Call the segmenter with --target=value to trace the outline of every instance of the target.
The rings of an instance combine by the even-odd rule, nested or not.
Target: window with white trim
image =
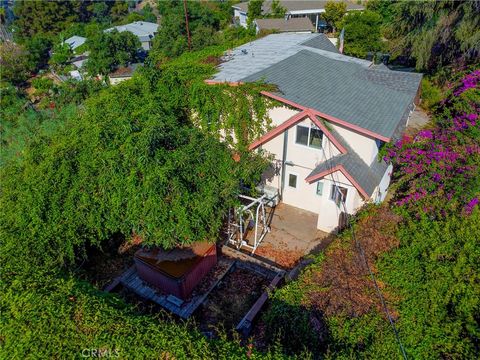
[[[322,181],[318,181],[317,183],[316,192],[317,195],[322,196],[323,194],[323,187],[324,183]]]
[[[288,181],[288,186],[293,188],[297,188],[297,175],[293,174],[289,174]]]
[[[330,196],[330,200],[334,201],[339,208],[342,203],[345,204],[346,199],[348,191],[348,189],[347,188],[335,185],[332,185]]]
[[[296,143],[302,145],[310,147],[317,149],[321,149],[323,140],[323,133],[318,127],[314,126],[309,127],[302,125],[296,125]]]

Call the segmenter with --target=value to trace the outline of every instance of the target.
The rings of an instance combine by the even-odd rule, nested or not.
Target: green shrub
[[[314,318],[311,312],[300,304],[296,303],[288,303],[282,296],[286,291],[290,297],[294,291],[301,291],[301,289],[293,290],[290,286],[276,292],[274,297],[271,299],[271,303],[268,311],[263,318],[267,327],[266,336],[268,343],[275,343],[276,340],[281,344],[285,351],[291,354],[299,354],[307,350],[315,354],[319,353],[321,343],[319,334],[315,329],[315,325],[323,326],[322,321],[324,320],[319,316]]]
[[[443,98],[443,95],[441,89],[428,79],[424,77],[422,80],[422,86],[421,84],[422,92],[422,102],[421,107],[428,111],[434,111],[436,106],[437,106]]]
[[[177,322],[164,313],[160,313],[156,316],[139,314],[132,306],[128,306],[121,300],[115,296],[97,291],[91,285],[79,281],[72,277],[56,278],[37,274],[34,279],[16,279],[10,283],[0,282],[0,290],[3,294],[0,298],[0,359],[23,359],[28,358],[39,359],[56,358],[67,359],[82,358],[86,355],[91,355],[93,350],[124,359],[285,359],[277,347],[264,355],[239,343],[238,339],[228,340],[224,336],[216,340],[208,340],[190,323]]]

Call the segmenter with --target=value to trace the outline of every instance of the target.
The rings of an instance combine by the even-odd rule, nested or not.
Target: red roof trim
[[[334,144],[341,153],[345,154],[347,151],[338,141],[324,125],[310,110],[306,110],[298,113],[294,115],[290,118],[258,139],[249,146],[249,150],[252,150],[265,143],[269,141],[294,125],[298,122],[302,120],[307,117],[310,118],[312,122],[322,130],[330,141]]]
[[[387,142],[388,142],[392,139],[371,131],[337,118],[332,116],[310,108],[305,107],[299,104],[289,100],[283,98],[279,96],[266,91],[262,91],[261,93],[266,96],[286,104],[302,110],[308,110],[314,114],[334,123],[338,124],[363,134]]]
[[[308,110],[308,108],[301,105],[292,101],[285,99],[279,96],[269,92],[265,91],[261,91],[261,94],[276,100],[291,106],[302,110]]]
[[[306,178],[305,180],[310,184],[324,177],[337,171],[340,171],[352,184],[359,192],[365,200],[369,200],[369,196],[365,190],[360,186],[348,172],[344,167],[342,164],[336,166],[331,169],[327,170],[315,175]]]
[[[264,135],[255,141],[249,146],[249,150],[252,150],[265,143],[269,141],[278,135],[294,125],[299,121],[308,116],[308,113],[305,111],[303,111],[298,113],[291,117],[287,120]]]
[[[335,146],[341,153],[345,154],[348,152],[347,151],[340,143],[331,133],[320,120],[318,120],[317,116],[309,110],[306,111],[310,118],[315,124],[318,127],[325,133],[327,137]]]

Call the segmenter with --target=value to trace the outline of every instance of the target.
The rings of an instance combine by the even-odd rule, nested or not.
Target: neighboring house
[[[88,58],[88,54],[86,52],[85,54],[74,57],[70,62],[72,64],[78,69],[81,69]]]
[[[133,63],[135,64],[131,64],[128,66],[119,68],[113,72],[109,74],[109,78],[110,82],[111,85],[115,85],[126,80],[127,80],[131,79],[136,69],[140,66],[142,66],[142,64],[138,63]]]
[[[83,80],[83,77],[81,73],[77,70],[73,70],[69,72],[71,78],[79,81]]]
[[[149,22],[141,21],[137,21],[129,24],[117,26],[104,30],[107,32],[112,31],[115,29],[119,32],[128,31],[132,33],[138,37],[142,45],[142,47],[145,51],[149,51],[152,45],[152,40],[158,31],[159,24]]]
[[[219,67],[219,71],[208,83],[227,82],[233,84],[263,80],[279,87],[275,93],[262,92],[266,96],[283,104],[270,110],[269,115],[272,121],[273,128],[250,145],[251,150],[262,150],[273,155],[272,167],[263,175],[263,185],[266,193],[278,191],[281,202],[318,214],[317,225],[318,229],[329,232],[336,230],[346,217],[345,213],[352,214],[368,201],[379,202],[384,200],[390,181],[392,166],[378,159],[380,146],[399,138],[408,123],[410,114],[418,100],[422,74],[392,71],[382,66],[373,66],[372,62],[341,55],[324,34],[305,34],[285,33],[270,35],[234,49]]]
[[[256,28],[257,34],[261,31],[293,32],[298,32],[311,33],[315,31],[315,29],[312,23],[309,18],[269,18],[267,19],[255,19],[254,21]]]
[[[83,66],[84,62],[88,59],[88,52],[84,52],[77,55],[70,60],[70,63],[74,65],[77,70],[70,71],[70,76],[75,79],[80,80],[82,77],[79,71]],[[87,40],[85,37],[77,36],[75,35],[65,40],[64,43],[68,44],[74,53],[75,54],[79,53],[77,49],[84,45]]]
[[[315,24],[315,29],[319,28],[320,15],[325,12],[325,6],[328,1],[310,0],[302,1],[304,0],[292,1],[288,1],[280,0],[280,5],[286,9],[286,17],[289,18],[305,17],[309,18],[312,23]],[[247,27],[247,23],[248,1],[231,6],[234,8],[234,16],[242,27]],[[347,5],[347,11],[358,10],[364,10],[364,6],[359,5],[354,2],[344,1]],[[272,1],[267,0],[263,2],[262,9],[262,15],[271,14],[271,9]]]
[[[86,41],[87,40],[85,37],[77,36],[76,35],[69,38],[64,41],[65,43],[69,44],[70,48],[75,52],[77,48],[78,48],[83,45]]]

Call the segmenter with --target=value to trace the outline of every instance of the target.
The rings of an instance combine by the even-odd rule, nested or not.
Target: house
[[[315,24],[315,29],[319,28],[320,15],[325,12],[325,6],[328,1],[312,0],[306,0],[288,1],[280,0],[280,5],[286,9],[285,17],[289,18],[308,17],[312,23]],[[238,19],[238,23],[243,27],[247,27],[247,23],[248,1],[231,6],[234,10],[234,18]],[[347,11],[364,10],[364,7],[355,2],[345,1],[347,5]],[[265,0],[262,5],[262,14],[265,15],[271,13],[272,0]]]
[[[159,24],[143,21],[137,21],[129,24],[116,26],[105,30],[107,32],[115,30],[119,32],[128,31],[132,33],[138,37],[142,45],[142,47],[145,51],[149,51],[152,45],[152,40],[158,31]]]
[[[77,56],[76,56],[72,59],[71,59],[70,63],[74,65],[77,69],[81,69],[88,58],[88,53],[84,53],[84,54]]]
[[[69,38],[64,41],[65,43],[69,44],[70,48],[75,52],[77,48],[78,48],[83,45],[86,41],[87,39],[84,37],[75,35]]]
[[[261,31],[292,32],[300,32],[311,33],[315,31],[315,29],[311,21],[305,17],[300,18],[277,18],[257,19],[253,20],[256,27],[256,32],[258,33]]]
[[[219,72],[206,82],[213,84],[226,82],[232,85],[263,80],[268,83],[275,84],[278,90],[274,92],[262,92],[265,96],[277,100],[280,104],[269,111],[269,116],[272,121],[273,128],[250,145],[251,151],[263,151],[273,156],[271,167],[263,176],[263,190],[269,193],[278,192],[281,202],[317,214],[317,228],[327,232],[335,231],[343,222],[348,214],[352,214],[367,202],[380,202],[384,200],[390,181],[392,165],[379,160],[379,150],[385,143],[394,141],[400,137],[419,98],[421,74],[393,71],[381,66],[374,66],[372,62],[341,55],[324,34],[283,33],[270,35],[234,49],[218,68]]]
[[[111,86],[112,85],[116,85],[121,82],[131,79],[134,73],[139,66],[143,65],[139,63],[135,63],[129,65],[125,67],[121,67],[117,69],[113,72],[109,74],[109,78]]]
[[[73,70],[69,72],[71,78],[75,80],[79,81],[83,80],[83,77],[81,73],[77,70]]]

